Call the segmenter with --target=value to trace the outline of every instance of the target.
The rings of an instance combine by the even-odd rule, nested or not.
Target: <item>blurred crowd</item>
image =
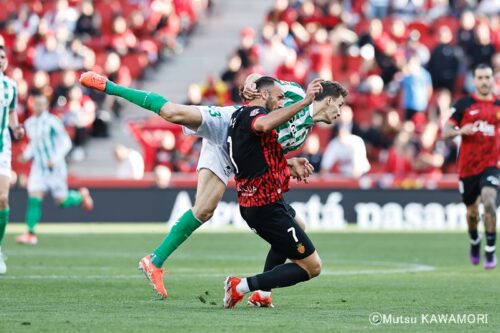
[[[242,30],[240,43],[228,57],[227,66],[220,75],[212,74],[201,84],[192,83],[188,89],[186,104],[228,105],[241,103],[239,89],[248,73],[256,72],[305,85],[317,77],[341,82],[350,92],[340,123],[333,128],[317,126],[297,155],[308,156],[321,174],[335,173],[355,178],[367,173],[384,173],[399,177],[418,174],[435,177],[455,171],[456,143],[439,140],[440,127],[449,116],[453,100],[472,91],[471,68],[480,63],[492,64],[496,77],[496,94],[500,91],[500,3],[494,0],[274,0],[259,32],[249,27]],[[92,70],[105,74],[117,83],[129,86],[142,77],[145,69],[182,50],[202,11],[210,11],[213,3],[209,0],[36,0],[16,1],[0,0],[0,42],[6,46],[10,63],[7,72],[18,84],[20,119],[30,116],[30,92],[42,90],[51,100],[51,111],[62,118],[74,142],[71,158],[77,160],[85,158],[83,146],[90,136],[107,137],[109,120],[120,115],[121,104],[115,98],[81,88],[77,83],[78,72]],[[142,146],[143,169],[153,171],[157,166],[160,174],[175,172],[195,172],[200,146],[199,140],[181,135],[179,130],[150,120],[132,124],[129,128]],[[116,156],[125,156],[124,149],[117,149]]]
[[[219,76],[213,75],[202,84],[193,84],[189,90],[189,100],[196,104],[213,104],[224,105],[241,103],[239,89],[248,73],[256,72],[299,83],[304,86],[316,77],[338,81],[348,88],[350,94],[340,122],[335,128],[316,127],[300,153],[310,158],[318,171],[324,174],[337,173],[350,177],[358,177],[366,172],[391,174],[394,178],[421,175],[438,178],[444,173],[455,172],[456,143],[440,141],[440,127],[448,119],[453,100],[473,90],[471,68],[481,63],[492,65],[496,76],[495,93],[500,93],[500,2],[492,0],[351,0],[275,0],[259,32],[250,28],[242,29],[240,45],[228,56],[227,67]]]
[[[211,0],[24,0],[20,1],[0,0],[0,43],[6,47],[9,63],[6,74],[16,81],[18,89],[19,117],[22,122],[31,115],[32,102],[30,96],[34,91],[41,91],[50,99],[50,112],[61,117],[73,141],[73,149],[70,157],[74,160],[85,159],[85,142],[92,137],[107,137],[109,121],[114,117],[120,117],[121,104],[113,97],[82,88],[78,83],[79,73],[90,70],[105,74],[114,81],[129,87],[142,78],[145,70],[182,51],[201,14],[211,8]],[[14,144],[14,155],[24,146],[23,142]],[[23,165],[18,165],[16,169],[22,169]],[[15,170],[17,160],[13,159]]]

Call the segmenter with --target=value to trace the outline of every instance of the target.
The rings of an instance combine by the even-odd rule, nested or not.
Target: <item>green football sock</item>
[[[194,216],[191,209],[186,211],[172,227],[169,233],[158,247],[154,251],[151,256],[152,258],[152,263],[157,267],[161,267],[168,257],[198,228],[203,224]]]
[[[83,199],[82,195],[77,191],[73,190],[69,190],[67,195],[65,201],[60,204],[60,207],[63,208],[80,205]]]
[[[38,198],[34,197],[29,197],[28,200],[28,205],[26,213],[26,223],[28,227],[28,231],[31,233],[34,233],[35,228],[38,223],[40,222],[42,210],[41,208],[42,202],[42,200]]]
[[[0,248],[1,246],[4,238],[6,227],[8,222],[9,216],[9,212],[10,212],[9,208],[7,208],[3,210],[0,210]]]
[[[108,94],[118,96],[123,98],[141,107],[149,110],[155,112],[153,113],[159,114],[161,109],[164,104],[168,103],[167,99],[158,94],[153,92],[143,91],[125,87],[108,80],[106,84],[105,91]]]

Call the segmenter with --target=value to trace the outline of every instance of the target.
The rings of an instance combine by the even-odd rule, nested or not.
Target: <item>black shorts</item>
[[[315,250],[314,245],[307,235],[296,222],[289,209],[296,212],[287,204],[282,200],[267,205],[255,207],[240,207],[241,214],[251,229],[270,244],[273,249],[291,259],[303,259],[312,254]]]
[[[472,176],[459,179],[459,191],[462,196],[462,200],[465,205],[471,205],[475,203],[477,199],[480,195],[483,187],[490,187],[494,188],[498,190],[499,183],[499,179],[500,169],[493,167],[485,169],[482,173]]]

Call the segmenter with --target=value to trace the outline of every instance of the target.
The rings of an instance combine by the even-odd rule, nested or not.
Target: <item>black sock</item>
[[[485,252],[488,260],[493,260],[493,255],[495,252],[496,232],[491,233],[487,232],[486,233],[486,243]]]
[[[263,272],[269,271],[280,265],[284,264],[288,258],[284,255],[283,255],[272,248],[271,248],[268,253],[267,257],[266,258],[265,264]],[[263,290],[266,291],[272,291],[270,290]]]
[[[309,280],[309,276],[307,272],[295,263],[289,263],[280,265],[269,271],[247,278],[250,291],[259,290],[270,290],[274,288],[278,288],[291,286],[301,282]]]
[[[479,235],[477,229],[475,230],[469,230],[469,234],[471,242],[472,241],[477,241],[479,237]]]

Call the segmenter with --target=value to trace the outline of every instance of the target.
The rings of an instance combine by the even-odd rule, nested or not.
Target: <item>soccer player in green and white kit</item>
[[[5,262],[5,258],[2,252],[2,245],[9,216],[9,209],[8,198],[10,185],[11,169],[11,140],[8,127],[10,127],[13,133],[15,139],[21,139],[24,135],[24,130],[19,124],[16,111],[17,103],[17,88],[15,82],[4,74],[8,64],[5,47],[0,46],[0,275],[6,274],[7,268]]]
[[[117,85],[101,75],[91,72],[82,74],[80,81],[84,86],[124,98],[137,105],[152,111],[167,121],[184,126],[185,134],[195,134],[203,138],[203,145],[198,164],[198,178],[196,198],[193,208],[184,213],[171,229],[168,235],[153,253],[143,258],[139,263],[155,291],[164,298],[168,296],[163,284],[163,271],[161,267],[166,260],[194,231],[211,218],[225,190],[232,168],[226,148],[228,126],[232,114],[238,107],[187,106],[173,103],[156,93],[132,89]],[[293,151],[302,145],[310,128],[317,122],[332,123],[339,113],[347,92],[341,85],[335,82],[322,82],[322,93],[318,95],[312,106],[299,111],[289,123],[280,127],[279,140],[285,152]],[[282,82],[285,98],[285,108],[294,108],[305,95],[303,90],[298,84]],[[312,172],[312,166],[304,159],[289,159],[290,167],[300,171],[304,178]],[[270,292],[260,294],[256,292],[249,300],[251,304],[259,306],[272,306]],[[271,249],[266,260],[265,271],[287,260]],[[252,73],[247,79],[246,86],[251,86],[260,76]],[[250,96],[256,92],[249,88],[248,92]],[[294,213],[290,206],[290,212]]]
[[[26,214],[26,223],[28,227],[28,232],[16,237],[16,242],[29,245],[35,245],[38,241],[34,229],[41,219],[42,209],[42,201],[46,191],[50,191],[57,205],[62,208],[81,205],[88,211],[93,208],[93,201],[87,188],[81,188],[77,191],[68,189],[67,180],[67,166],[64,158],[71,148],[71,141],[60,119],[48,112],[48,99],[38,91],[32,95],[33,101],[33,115],[25,121],[25,126],[29,142],[21,157],[23,161],[33,160],[28,181],[28,202]]]

